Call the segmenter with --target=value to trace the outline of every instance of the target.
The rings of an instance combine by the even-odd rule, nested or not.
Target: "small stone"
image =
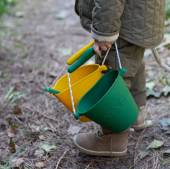
[[[46,138],[44,135],[40,135],[39,138],[41,140],[45,140]]]

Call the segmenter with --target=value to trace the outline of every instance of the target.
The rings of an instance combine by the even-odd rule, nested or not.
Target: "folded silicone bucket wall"
[[[99,65],[95,64],[93,65],[87,65],[80,68],[76,71],[72,73],[71,74],[71,79],[73,95],[74,97],[75,107],[77,107],[78,102],[83,95],[91,88],[95,85],[95,84],[102,76],[103,75],[99,67]],[[57,90],[61,89],[59,94],[55,95],[70,111],[73,111],[72,108],[71,100],[70,95],[68,84],[68,79],[67,75],[66,75],[62,77],[54,84],[53,88]],[[86,122],[90,120],[89,119],[85,117],[81,117],[80,119],[82,122]],[[62,90],[62,86],[66,87]]]
[[[111,71],[110,71],[104,75],[96,84],[80,101],[77,108],[77,112],[81,115],[85,115],[94,121],[102,126],[111,130],[114,132],[121,132],[127,129],[128,128],[136,121],[138,112],[138,108],[132,97],[121,76],[115,72]]]
[[[96,64],[93,65],[83,66],[78,69],[72,73],[70,73],[70,77],[73,84],[77,83],[78,82],[85,77],[94,72],[98,69],[98,65]],[[52,87],[52,88],[60,91],[61,92],[65,92],[63,91],[68,90],[68,79],[67,75],[68,74],[64,75],[55,81],[55,82]]]

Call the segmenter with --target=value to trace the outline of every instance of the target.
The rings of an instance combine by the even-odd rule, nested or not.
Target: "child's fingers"
[[[106,44],[101,44],[100,46],[101,50],[105,52],[105,50],[106,52],[108,48]]]
[[[94,50],[96,54],[100,56],[101,58],[101,51],[99,45],[95,43],[93,47]]]
[[[107,49],[110,49],[112,47],[112,43],[108,42],[107,44],[106,42]]]
[[[105,56],[106,51],[112,47],[112,43],[110,42],[103,42],[95,41],[94,47],[93,47],[96,54],[100,56],[101,59],[104,54]]]

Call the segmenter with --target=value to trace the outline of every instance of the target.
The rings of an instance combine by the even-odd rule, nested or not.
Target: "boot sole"
[[[73,141],[74,143],[77,148],[83,153],[84,153],[88,155],[97,156],[101,156],[114,157],[118,157],[125,156],[127,153],[127,149],[123,151],[119,152],[107,151],[95,151],[86,149],[82,147],[78,144],[77,145],[76,138],[75,136],[73,139]]]

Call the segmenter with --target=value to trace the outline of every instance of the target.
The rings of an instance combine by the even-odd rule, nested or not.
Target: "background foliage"
[[[6,12],[7,12],[10,6],[15,4],[16,1],[14,0],[0,0],[0,16]]]
[[[166,17],[167,19],[170,18],[170,0],[166,0]]]

